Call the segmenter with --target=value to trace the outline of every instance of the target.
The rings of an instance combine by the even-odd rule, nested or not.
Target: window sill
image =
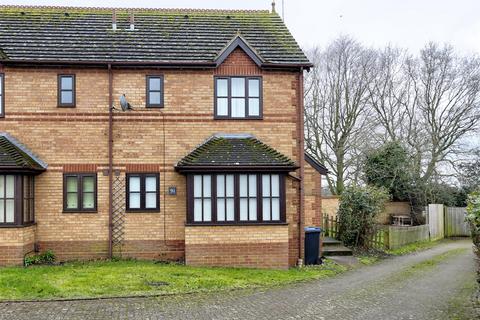
[[[71,211],[65,210],[64,209],[63,214],[95,214],[99,212],[97,210],[93,210],[77,211]]]
[[[241,121],[259,120],[263,120],[263,117],[250,117],[240,118],[224,117],[214,116],[214,120],[224,120]]]
[[[76,108],[76,105],[59,105],[56,107],[61,108]]]
[[[239,222],[237,223],[185,223],[185,226],[190,227],[198,227],[207,226],[212,227],[210,226],[219,227],[223,227],[227,226],[231,227],[238,226],[287,226],[290,224],[286,222]]]
[[[135,210],[129,209],[124,212],[129,213],[140,214],[144,213],[147,214],[156,213],[160,213],[160,209],[153,209],[151,210],[147,209],[143,209]]]
[[[30,227],[36,225],[36,223],[34,222],[32,223],[28,223],[20,225],[10,224],[0,224],[0,229],[5,228],[25,228]]]

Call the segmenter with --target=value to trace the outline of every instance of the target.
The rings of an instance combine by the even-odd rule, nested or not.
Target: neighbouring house
[[[25,255],[35,251],[53,250],[60,260],[108,258],[114,256],[164,260],[184,260],[191,265],[208,265],[285,268],[295,265],[303,255],[304,226],[321,226],[321,174],[327,173],[323,166],[304,153],[303,136],[303,72],[312,66],[278,15],[273,11],[180,10],[174,9],[113,9],[54,7],[22,7],[0,6],[0,265],[21,265]]]

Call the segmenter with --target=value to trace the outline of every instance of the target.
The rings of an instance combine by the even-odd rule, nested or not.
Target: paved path
[[[143,319],[302,319],[371,319],[480,319],[479,309],[474,307],[471,298],[475,282],[475,266],[470,241],[462,240],[444,244],[417,254],[387,259],[376,265],[360,268],[332,279],[309,282],[292,286],[262,291],[239,292],[211,295],[194,295],[179,297],[121,299],[84,301],[31,303],[0,303],[0,319],[16,320],[21,319]]]

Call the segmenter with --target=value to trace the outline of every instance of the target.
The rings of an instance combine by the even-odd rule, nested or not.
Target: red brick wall
[[[35,225],[30,227],[20,228],[9,228],[1,230],[0,235],[0,266],[4,266],[23,265],[24,261],[24,256],[34,250],[35,236]]]
[[[223,266],[246,267],[265,268],[276,268],[283,269],[288,268],[289,264],[288,257],[288,226],[284,225],[278,226],[198,226],[186,227],[185,253],[187,265]]]
[[[313,226],[318,227],[322,226],[322,206],[321,183],[321,174],[317,171],[309,164],[305,162],[305,180],[304,184],[305,192],[305,226]]]

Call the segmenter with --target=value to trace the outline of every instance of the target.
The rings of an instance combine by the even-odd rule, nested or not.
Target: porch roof
[[[0,132],[0,171],[14,171],[37,172],[45,171],[47,167],[47,164],[41,160],[26,147],[13,137],[6,133]]]
[[[225,171],[236,170],[259,171],[263,170],[276,171],[293,171],[299,167],[289,158],[251,135],[245,134],[216,134],[209,138],[178,162],[175,168],[179,171],[210,170],[218,170]]]

